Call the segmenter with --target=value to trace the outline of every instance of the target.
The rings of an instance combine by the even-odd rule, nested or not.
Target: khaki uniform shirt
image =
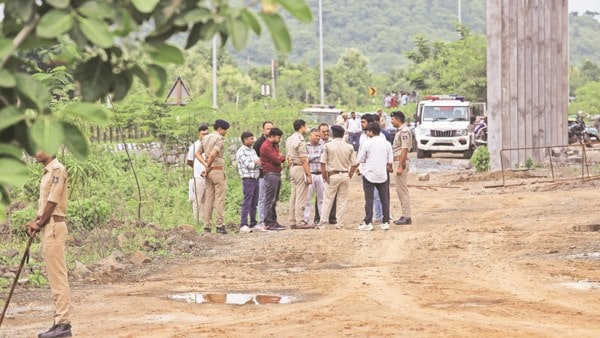
[[[354,165],[356,165],[356,155],[352,146],[346,142],[341,138],[334,138],[332,142],[325,143],[320,162],[327,165],[327,171],[348,171]]]
[[[288,159],[290,164],[297,165],[301,164],[300,157],[308,158],[308,153],[305,138],[299,133],[296,132],[290,136],[286,141],[286,150]]]
[[[410,149],[412,141],[412,134],[409,128],[404,123],[398,130],[395,135],[392,147],[393,149],[393,156],[396,157],[401,155],[403,149]]]
[[[225,151],[224,142],[224,137],[216,132],[209,134],[204,136],[198,148],[201,152],[205,154],[205,158],[208,159],[209,155],[213,150],[217,150],[217,155],[213,161],[212,166],[225,166],[224,155],[224,149]]]
[[[55,157],[44,169],[44,173],[41,179],[37,216],[41,217],[47,202],[52,202],[58,204],[51,215],[66,217],[68,195],[67,180],[68,176],[65,168]]]

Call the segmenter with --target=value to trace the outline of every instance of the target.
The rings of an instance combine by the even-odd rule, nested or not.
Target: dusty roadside
[[[74,285],[73,333],[81,337],[307,336],[482,336],[597,337],[600,333],[600,235],[595,226],[600,223],[598,208],[598,181],[547,183],[538,178],[518,177],[516,187],[484,188],[491,180],[498,183],[497,176],[459,172],[432,173],[430,182],[420,182],[411,174],[414,223],[408,226],[395,226],[389,231],[358,232],[353,226],[340,230],[303,230],[206,237],[211,246],[195,258],[156,260],[112,283],[91,285],[80,283]],[[29,291],[17,290],[0,337],[30,337],[47,328],[51,314],[49,291]],[[187,292],[282,295],[294,297],[292,303],[254,305],[192,304],[171,300],[169,295]],[[351,189],[350,224],[358,224],[362,215],[362,192],[356,178]],[[393,214],[399,216],[398,199],[393,195]]]

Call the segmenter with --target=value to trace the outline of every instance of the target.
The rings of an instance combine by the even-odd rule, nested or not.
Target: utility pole
[[[273,59],[272,58],[271,67],[272,86],[272,98],[275,99],[276,97],[276,73],[277,61]]]
[[[461,4],[461,0],[458,0],[458,22],[461,23],[462,23]]]
[[[217,38],[216,34],[213,38],[212,62],[213,74],[213,89],[212,102],[212,106],[213,110],[218,108],[217,99]]]
[[[322,8],[322,0],[319,0],[318,5],[319,27],[319,47],[320,69],[320,104],[324,106],[324,67],[323,62],[324,64],[323,47],[323,31]]]

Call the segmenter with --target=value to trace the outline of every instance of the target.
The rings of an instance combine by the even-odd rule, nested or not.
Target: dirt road
[[[314,336],[409,336],[414,337],[453,336],[502,337],[511,336],[556,337],[600,337],[600,236],[596,224],[600,224],[598,181],[550,183],[525,175],[517,178],[518,187],[483,188],[492,181],[498,182],[498,174],[475,174],[464,171],[450,173],[434,173],[428,182],[418,182],[414,173],[410,178],[414,223],[408,226],[392,226],[391,231],[358,232],[355,228],[362,216],[363,201],[358,178],[353,179],[349,226],[341,230],[289,230],[281,232],[203,236],[213,245],[199,256],[160,259],[129,273],[118,283],[95,285],[74,284],[73,333],[80,337]],[[11,312],[2,329],[1,337],[30,337],[47,328],[52,311],[49,291],[17,291]],[[172,300],[169,295],[189,292],[223,294],[279,295],[293,297],[291,303],[254,305],[196,304]],[[399,205],[393,193],[392,210],[395,217],[400,216]],[[224,300],[218,296],[206,296],[214,301]]]

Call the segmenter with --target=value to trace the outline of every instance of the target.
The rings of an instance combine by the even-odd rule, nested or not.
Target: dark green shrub
[[[111,208],[109,204],[106,200],[95,197],[79,199],[70,202],[68,206],[68,211],[67,216],[69,228],[75,231],[80,230],[88,230],[105,225],[111,214]]]
[[[480,172],[487,171],[490,169],[490,155],[488,149],[484,146],[479,146],[474,152],[469,162],[476,168],[476,170]]]

